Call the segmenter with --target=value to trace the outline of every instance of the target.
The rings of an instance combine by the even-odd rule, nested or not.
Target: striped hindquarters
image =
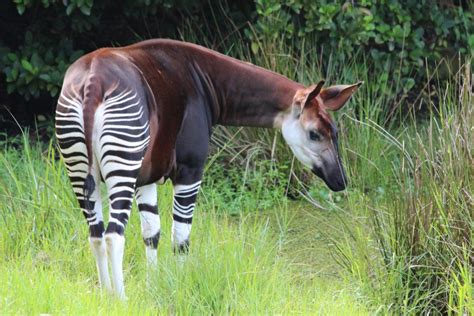
[[[96,138],[94,145],[96,154],[98,158],[102,176],[107,185],[110,207],[109,224],[106,232],[116,232],[122,235],[129,216],[135,190],[136,181],[144,155],[150,140],[148,113],[147,107],[138,96],[137,91],[127,90],[106,99],[97,110],[95,115],[94,134]]]
[[[94,204],[98,197],[91,192],[85,192],[87,184],[86,178],[92,176],[96,185],[103,178],[107,186],[110,206],[109,224],[106,231],[122,234],[129,217],[136,181],[141,164],[150,139],[147,107],[142,101],[137,92],[132,90],[109,91],[107,95],[103,96],[100,104],[95,105],[91,124],[85,124],[84,119],[89,119],[83,114],[88,110],[79,97],[64,89],[59,99],[56,114],[56,133],[59,145],[73,188],[89,224],[97,224],[94,209]],[[88,134],[85,126],[90,125],[93,131]],[[91,151],[87,147],[88,140],[91,144]],[[86,135],[91,135],[92,139],[88,139]],[[92,198],[84,193],[92,194]]]
[[[73,95],[63,91],[59,98],[56,113],[56,120],[55,124],[56,130],[56,135],[60,149],[62,155],[66,164],[66,168],[74,191],[79,201],[81,208],[85,210],[84,182],[88,172],[88,159],[85,138],[83,107],[80,99]]]

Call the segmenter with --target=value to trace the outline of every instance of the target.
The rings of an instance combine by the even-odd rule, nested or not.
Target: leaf
[[[81,12],[85,15],[89,16],[91,13],[91,7],[87,6],[81,6],[80,9]]]
[[[406,92],[410,91],[414,86],[415,84],[415,80],[412,78],[407,78],[407,79],[404,84],[403,89]]]
[[[468,44],[472,54],[473,52],[474,54],[474,34],[471,34],[468,39]]]
[[[19,15],[23,15],[23,12],[24,14],[26,7],[25,9],[25,5],[21,4],[17,4],[17,10]]]
[[[71,14],[74,10],[76,6],[75,3],[71,3],[67,6],[66,11],[66,13],[68,16],[71,15]]]
[[[48,82],[51,80],[51,76],[50,78],[49,74],[42,74],[38,77],[41,79]]]
[[[254,54],[257,54],[259,49],[259,47],[257,43],[256,42],[252,42],[251,45],[251,49]]]
[[[29,73],[28,72],[25,76],[26,85],[27,84],[28,84],[33,81],[34,78],[35,80],[35,76],[33,74]]]
[[[11,71],[11,78],[14,82],[18,77],[18,73],[19,75],[18,68],[13,68]]]
[[[32,65],[38,67],[38,66],[40,67],[44,65],[44,63],[42,59],[37,52],[34,52],[30,60]]]
[[[22,65],[24,69],[31,73],[33,73],[34,72],[33,68],[31,64],[28,60],[24,59],[21,60],[21,65]]]
[[[57,96],[59,89],[57,87],[53,87],[50,91],[50,95],[53,97]]]
[[[11,62],[14,62],[18,60],[17,56],[15,56],[17,55],[13,53],[9,53],[8,52],[7,57]]]
[[[393,51],[394,49],[394,45],[393,41],[390,41],[388,44],[389,51]]]
[[[270,10],[270,12],[275,12],[281,9],[281,4],[278,4],[278,3],[274,5],[269,8]]]
[[[404,34],[403,30],[400,25],[396,25],[392,30],[392,36],[393,36],[397,38],[402,38]]]

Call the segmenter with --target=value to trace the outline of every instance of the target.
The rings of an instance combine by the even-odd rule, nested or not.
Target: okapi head
[[[298,90],[295,95],[293,101],[290,114],[283,120],[282,129],[283,136],[297,158],[323,180],[332,191],[340,191],[345,189],[347,184],[347,180],[343,166],[340,158],[338,146],[338,135],[336,126],[327,111],[337,111],[343,106],[362,83],[362,82],[351,85],[339,85],[333,86],[323,89],[324,81],[320,81],[317,85],[313,85],[307,88]]]

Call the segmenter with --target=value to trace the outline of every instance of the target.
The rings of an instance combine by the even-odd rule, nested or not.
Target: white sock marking
[[[112,290],[112,287],[110,279],[107,261],[107,257],[106,244],[104,238],[89,237],[89,240],[93,254],[94,254],[96,261],[97,271],[98,269],[100,287],[110,291]]]
[[[126,300],[124,288],[123,271],[123,259],[125,240],[124,236],[114,233],[110,234],[106,234],[105,239],[107,246],[107,251],[108,257],[110,261],[112,274],[112,280],[113,288],[115,292],[120,299]]]

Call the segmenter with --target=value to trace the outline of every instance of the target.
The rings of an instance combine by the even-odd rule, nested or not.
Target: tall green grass
[[[221,50],[228,51],[240,58],[274,70],[308,85],[324,78],[331,84],[365,81],[348,106],[335,115],[341,131],[342,152],[350,181],[350,187],[345,194],[332,194],[297,164],[293,163],[292,156],[278,132],[252,129],[218,129],[214,136],[215,143],[226,146],[215,159],[255,175],[262,167],[261,160],[272,162],[266,167],[269,173],[282,174],[272,178],[276,189],[294,195],[295,191],[319,208],[336,213],[340,219],[340,227],[332,227],[348,238],[343,242],[335,241],[335,255],[343,270],[363,288],[366,304],[376,310],[394,313],[466,314],[474,311],[472,278],[474,261],[473,245],[474,209],[473,109],[472,56],[459,56],[459,69],[451,69],[441,60],[435,68],[426,67],[428,82],[418,84],[418,91],[405,91],[399,79],[392,74],[400,62],[387,60],[385,73],[373,73],[370,64],[362,55],[352,60],[339,60],[336,53],[333,60],[321,61],[317,54],[317,42],[309,40],[301,47],[283,46],[284,40],[258,42],[258,49],[252,52],[244,45],[227,45],[221,42]],[[443,79],[439,74],[438,68],[443,68]],[[197,40],[191,35],[188,39]]]
[[[371,233],[355,228],[352,237],[343,244],[338,244],[341,264],[363,284],[375,303],[397,313],[468,314],[474,312],[473,291],[473,274],[474,255],[473,251],[474,203],[474,158],[473,154],[474,136],[474,112],[473,108],[471,66],[469,62],[457,73],[453,74],[449,81],[437,84],[432,87],[431,109],[426,120],[419,122],[409,119],[389,132],[372,120],[351,120],[352,125],[346,137],[349,148],[366,148],[375,153],[361,156],[367,162],[350,160],[352,178],[359,179],[354,186],[367,191],[363,204],[350,202],[347,206],[368,217],[362,221]],[[373,136],[370,141],[370,149],[363,145],[367,141],[360,137],[358,129],[365,130]],[[381,194],[370,194],[379,190]]]
[[[231,215],[227,212],[226,196],[217,194],[222,185],[205,184],[202,189],[193,227],[191,252],[183,266],[172,253],[170,242],[172,188],[168,184],[159,188],[159,204],[162,220],[162,239],[160,243],[158,269],[150,272],[152,279],[147,280],[144,246],[141,236],[137,213],[135,207],[126,232],[125,279],[128,302],[120,302],[112,296],[99,291],[94,261],[87,240],[87,225],[74,198],[62,161],[58,160],[54,145],[45,146],[39,143],[31,143],[26,134],[18,149],[6,147],[0,154],[0,314],[96,314],[100,313],[127,314],[265,314],[285,313],[314,314],[340,312],[350,314],[365,313],[365,308],[351,296],[356,287],[348,287],[341,281],[329,280],[313,274],[310,280],[295,273],[299,267],[284,246],[288,244],[287,231],[291,222],[288,206],[281,195],[274,204],[279,206],[266,213]]]

